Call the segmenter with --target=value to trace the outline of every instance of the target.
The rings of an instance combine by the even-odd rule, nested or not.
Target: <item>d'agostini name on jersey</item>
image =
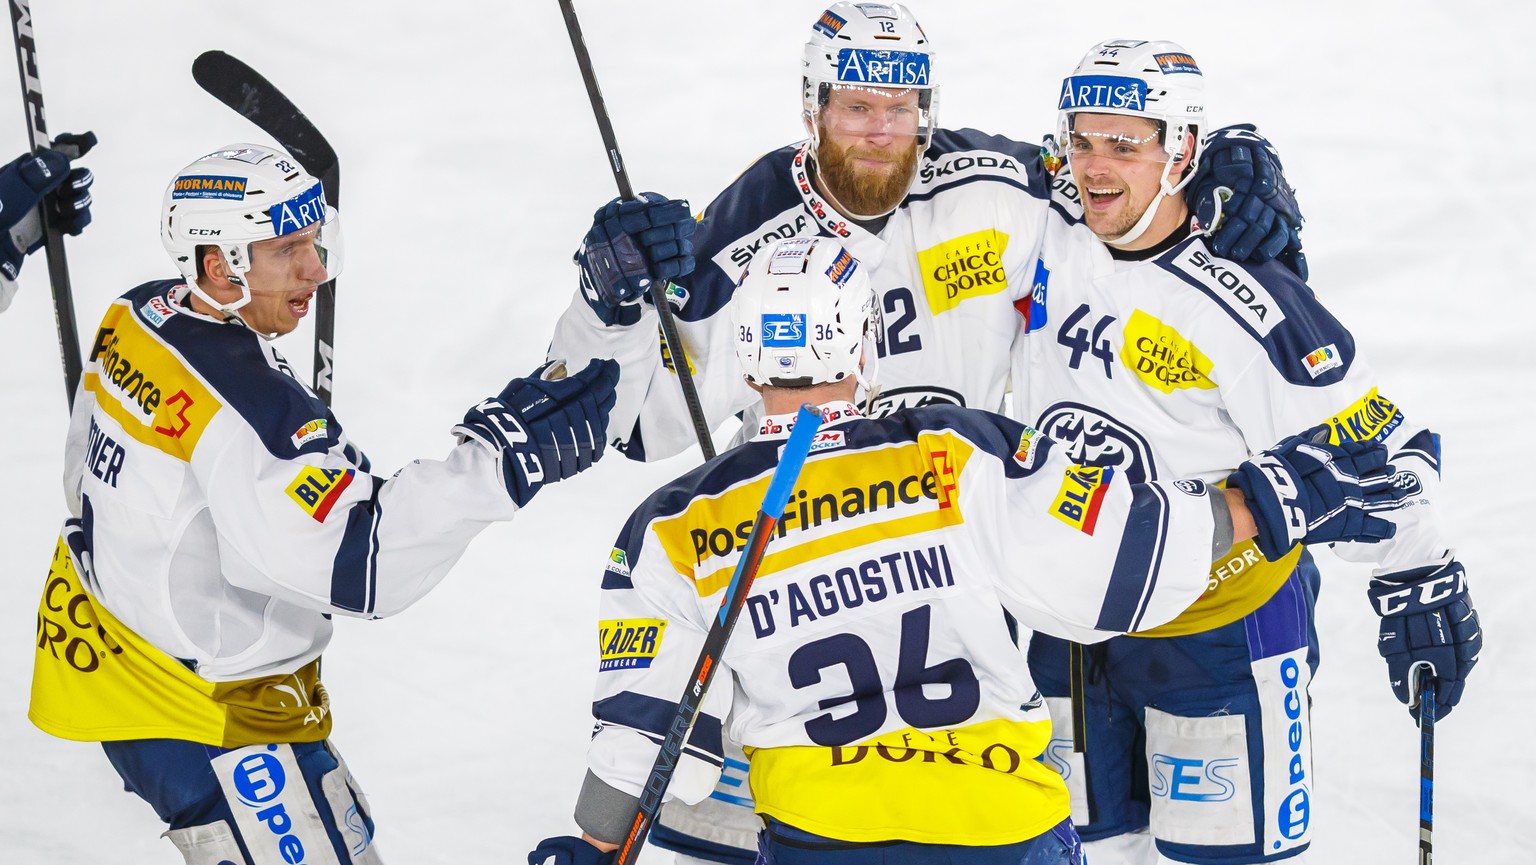
[[[791,628],[848,610],[909,593],[951,587],[956,583],[946,547],[941,544],[895,551],[804,579],[778,583],[771,580],[747,598],[747,608],[756,636],[760,639],[772,635],[786,616]]]

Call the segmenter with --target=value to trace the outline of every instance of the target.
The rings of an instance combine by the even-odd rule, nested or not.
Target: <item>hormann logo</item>
[[[1367,442],[1382,442],[1402,423],[1404,417],[1392,402],[1379,395],[1377,388],[1372,388],[1368,393],[1328,420],[1331,427],[1330,440],[1336,444],[1344,441]]]
[[[1212,389],[1217,386],[1209,377],[1214,364],[1193,343],[1181,335],[1176,329],[1138,308],[1133,313],[1124,328],[1124,340],[1119,356],[1121,362],[1148,385],[1166,394],[1185,388]]]
[[[598,644],[600,652],[599,671],[645,668],[650,666],[657,653],[668,622],[664,619],[641,618],[624,620],[603,620],[599,622]]]
[[[244,200],[247,180],[241,177],[208,175],[180,176],[173,183],[172,200],[195,199]]]
[[[1265,337],[1286,317],[1268,291],[1244,269],[1234,263],[1213,257],[1202,244],[1196,243],[1187,248],[1185,254],[1175,259],[1175,267],[1207,287],[1237,315],[1238,319],[1256,332],[1259,337]]]
[[[813,29],[829,38],[834,38],[846,24],[846,20],[827,9],[821,16],[817,22],[813,25]]]
[[[954,308],[967,299],[998,293],[1007,290],[1008,284],[1002,261],[1010,235],[994,229],[985,229],[945,241],[917,254],[929,308],[936,315]]]
[[[1153,59],[1158,65],[1161,71],[1166,74],[1181,73],[1191,73],[1197,75],[1202,74],[1194,58],[1186,53],[1165,53],[1154,55]]]

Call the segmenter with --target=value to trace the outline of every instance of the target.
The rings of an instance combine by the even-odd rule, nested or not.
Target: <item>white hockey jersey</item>
[[[1029,297],[1037,248],[1044,231],[1050,187],[1037,147],[971,130],[938,130],[921,161],[913,188],[877,235],[846,221],[817,195],[806,174],[807,144],[782,148],[757,161],[703,211],[694,241],[697,269],[680,280],[673,296],[679,330],[711,430],[758,400],[741,380],[726,306],[750,256],[765,244],[784,237],[836,236],[870,275],[883,318],[878,377],[882,393],[873,413],[878,416],[904,406],[946,404],[1000,410],[1007,385],[1009,348],[1015,336],[1013,304]],[[670,358],[661,351],[654,309],[647,305],[639,325],[605,328],[578,293],[557,326],[550,353],[578,365],[596,357],[615,357],[623,372],[610,428],[633,459],[656,459],[678,453],[696,440]]]
[[[1116,469],[1133,482],[1184,477],[1220,483],[1252,453],[1319,424],[1329,424],[1333,439],[1384,441],[1392,456],[1396,483],[1414,493],[1388,517],[1399,526],[1396,537],[1383,543],[1337,545],[1340,555],[1394,569],[1437,559],[1449,552],[1433,507],[1438,481],[1438,441],[1426,428],[1412,423],[1378,387],[1375,374],[1349,332],[1322,305],[1304,283],[1279,263],[1243,266],[1217,257],[1198,234],[1142,261],[1117,261],[1085,225],[1056,211],[1051,219],[1038,268],[1041,278],[1023,325],[1030,335],[1016,344],[1013,365],[1014,414],[1063,444],[1077,461]],[[1267,600],[1296,564],[1300,547],[1277,563],[1267,563],[1249,540],[1212,566],[1208,591],[1183,617],[1152,635],[1192,633],[1235,621]]]
[[[458,445],[443,461],[416,460],[392,477],[374,476],[326,406],[297,379],[272,345],[241,324],[200,315],[182,303],[189,289],[174,280],[141,285],[113,303],[95,336],[71,423],[64,482],[79,520],[71,555],[63,541],[43,601],[31,718],[50,733],[85,740],[171,736],[222,745],[318,738],[310,707],[314,662],[331,638],[331,614],[376,618],[402,611],[439,582],[480,529],[517,511],[502,485],[497,453],[474,441]],[[96,647],[101,660],[82,674],[82,650],[66,651],[77,637]]]
[[[1202,592],[1215,528],[1207,486],[1199,482],[1129,484],[1123,472],[1078,466],[1042,434],[997,415],[944,405],[903,411],[879,420],[862,419],[849,403],[833,403],[795,487],[672,782],[670,794],[689,803],[707,796],[720,774],[723,734],[746,745],[756,810],[833,838],[989,845],[1018,842],[1045,831],[1068,815],[1067,791],[1055,770],[1035,759],[1050,737],[1050,720],[1016,647],[1012,623],[1087,642],[1167,621]],[[793,416],[766,417],[757,437],[653,494],[631,517],[604,569],[598,635],[600,655],[589,769],[606,787],[638,796],[752,526]],[[577,821],[590,831],[602,824],[595,794],[577,806]]]

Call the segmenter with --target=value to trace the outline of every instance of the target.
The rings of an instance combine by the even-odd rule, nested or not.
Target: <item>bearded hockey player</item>
[[[366,800],[329,738],[332,716],[318,673],[335,614],[375,619],[400,612],[434,588],[485,525],[510,518],[544,486],[582,471],[602,454],[617,372],[612,362],[594,362],[576,376],[551,381],[546,368],[470,408],[454,431],[461,439],[443,460],[416,460],[393,475],[375,475],[326,406],[297,378],[269,340],[296,328],[318,286],[340,270],[339,217],[324,204],[321,183],[276,147],[236,144],[199,159],[177,174],[164,195],[160,236],[183,278],[142,284],[112,303],[93,339],[68,438],[65,483],[72,509],[43,592],[29,718],[42,729],[61,738],[99,742],[127,788],[152,806],[189,865],[379,862]]]
[[[874,383],[879,328],[876,300],[864,267],[834,238],[775,241],[752,259],[728,309],[745,384],[762,396],[763,416],[752,439],[656,492],[635,512],[621,533],[603,576],[595,734],[575,818],[587,837],[548,838],[529,858],[530,864],[593,865],[608,862],[634,820],[640,793],[721,600],[799,404],[819,405],[824,420],[753,586],[669,790],[684,802],[707,797],[721,774],[724,735],[746,746],[751,797],[767,825],[761,844],[766,861],[781,865],[851,865],[868,862],[1079,863],[1065,783],[1040,757],[1052,724],[1019,656],[1015,630],[1034,629],[1089,643],[1172,619],[1203,592],[1207,564],[1247,536],[1283,543],[1286,525],[1266,515],[1292,508],[1311,541],[1390,534],[1390,525],[1364,510],[1395,505],[1379,446],[1318,446],[1294,437],[1239,468],[1283,483],[1252,485],[1247,497],[1197,481],[1127,482],[1121,474],[1075,465],[1060,446],[1026,426],[991,413],[945,405],[899,410],[882,419],[865,419],[852,398]]]
[[[1416,666],[1438,677],[1442,709],[1454,708],[1482,641],[1463,571],[1437,518],[1439,440],[1378,390],[1377,376],[1353,338],[1295,273],[1276,264],[1242,265],[1221,257],[1193,224],[1182,191],[1202,159],[1206,104],[1202,70],[1188,51],[1173,42],[1121,41],[1098,44],[1084,57],[1060,90],[1061,136],[1081,198],[1081,221],[1053,216],[1038,268],[1049,276],[1029,310],[1013,373],[1017,415],[1059,443],[1076,459],[1137,483],[1177,477],[1219,482],[1256,450],[1289,433],[1325,423],[1332,443],[1380,442],[1391,452],[1393,481],[1407,495],[1392,540],[1337,545],[1343,558],[1377,563],[1369,593],[1382,617],[1379,643],[1398,699],[1413,704]],[[1172,861],[1218,865],[1300,860],[1311,838],[1313,781],[1308,686],[1318,661],[1313,616],[1318,573],[1299,539],[1275,534],[1278,544],[1245,540],[1212,564],[1200,600],[1171,622],[1083,648],[1042,630],[1029,645],[1030,667],[1058,725],[1049,759],[1066,775],[1078,827],[1094,865]]]

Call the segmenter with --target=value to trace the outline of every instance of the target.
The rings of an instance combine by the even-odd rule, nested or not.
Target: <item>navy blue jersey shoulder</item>
[[[1261,264],[1237,263],[1216,256],[1199,236],[1193,236],[1158,257],[1156,264],[1206,295],[1263,347],[1273,366],[1291,385],[1322,387],[1342,381],[1354,362],[1356,347],[1351,333],[1326,309],[1309,286],[1284,265],[1272,260]]]
[[[913,190],[902,205],[931,198],[940,191],[975,182],[1005,183],[1042,199],[1049,199],[1051,179],[1043,164],[1039,145],[1020,142],[1001,136],[967,128],[956,130],[937,129],[920,164]]]
[[[159,305],[152,302],[170,303],[169,294],[182,281],[164,280],[143,284],[124,295],[134,309],[134,314],[182,357],[193,370],[208,382],[228,407],[233,408],[258,435],[269,452],[278,459],[292,459],[301,454],[322,454],[338,443],[343,429],[323,402],[293,377],[269,364],[261,336],[238,322],[219,324],[200,317],[172,312],[158,325],[153,322]],[[309,437],[321,428],[315,421],[324,421],[323,435]]]
[[[953,431],[981,450],[999,459],[1008,478],[1028,477],[1044,462],[1052,443],[1048,437],[1017,421],[989,411],[943,404],[902,409],[849,433],[849,446],[855,448],[905,441],[916,441],[920,434],[946,431]],[[1014,459],[1023,451],[1029,459]]]

